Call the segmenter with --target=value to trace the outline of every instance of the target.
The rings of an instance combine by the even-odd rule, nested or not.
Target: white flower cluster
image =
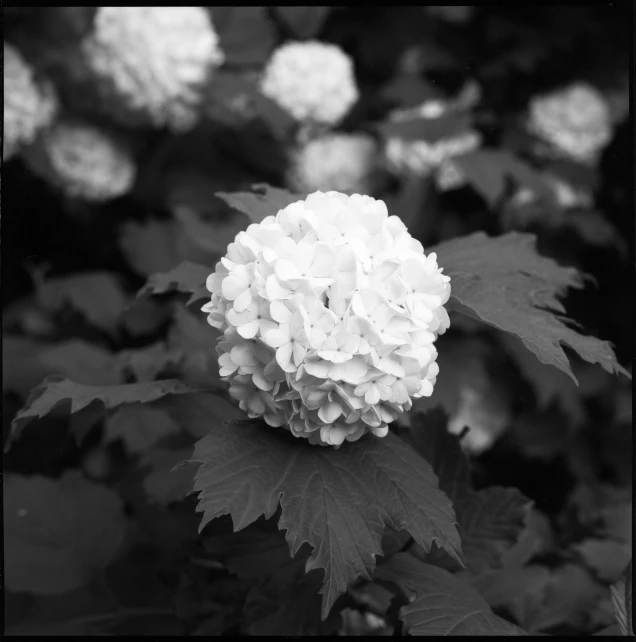
[[[287,183],[294,192],[335,191],[347,194],[360,193],[372,193],[378,168],[378,145],[372,137],[366,134],[347,134],[334,133],[311,140],[294,154],[290,170],[287,175]]]
[[[94,126],[80,122],[61,119],[41,134],[33,145],[24,151],[24,159],[32,171],[60,189],[69,196],[94,201],[102,201],[118,197],[129,191],[136,176],[136,164],[127,147],[112,135]]]
[[[594,200],[591,192],[582,188],[576,188],[568,182],[550,173],[543,173],[543,178],[553,192],[557,205],[564,209],[584,208],[593,206]],[[519,189],[513,198],[513,205],[522,206],[537,203],[540,199],[539,195],[533,190],[527,187],[524,187]]]
[[[336,192],[316,192],[239,233],[207,282],[212,298],[203,308],[211,325],[225,333],[217,346],[221,376],[231,383],[230,392],[249,417],[263,417],[270,426],[281,426],[315,444],[339,446],[344,441],[355,441],[368,431],[379,437],[387,435],[389,423],[412,405],[411,399],[431,395],[438,372],[434,342],[450,325],[444,306],[450,294],[450,277],[443,275],[433,252],[426,256],[420,243],[412,238],[398,217],[389,216],[384,202],[358,194],[349,196]]]
[[[344,117],[358,99],[358,94],[352,59],[336,45],[315,41],[293,42],[281,46],[273,54],[264,72],[261,82],[262,92],[299,121],[335,125]]]
[[[33,142],[41,129],[47,126],[52,122],[58,107],[58,101],[51,85],[37,82],[34,76],[34,71],[17,50],[11,45],[4,43],[4,125],[3,152],[5,161],[14,155],[20,148]]]
[[[211,72],[223,62],[224,57],[219,47],[219,40],[207,11],[201,7],[100,7],[95,18],[94,30],[81,45],[86,62],[97,81],[97,88],[106,110],[124,124],[151,124],[158,127],[166,126],[175,131],[186,131],[196,124],[204,86]]]
[[[529,106],[528,130],[552,145],[555,151],[585,164],[595,164],[602,150],[611,139],[612,133],[610,110],[603,96],[591,86],[579,83],[544,96],[536,97]]]
[[[406,173],[424,177],[436,172],[436,179],[440,189],[452,189],[463,184],[465,180],[460,170],[452,161],[453,157],[462,155],[473,151],[481,145],[481,136],[476,131],[468,131],[460,135],[433,143],[422,140],[407,140],[396,137],[389,138],[386,143],[385,154],[388,166],[393,171],[399,174]]]

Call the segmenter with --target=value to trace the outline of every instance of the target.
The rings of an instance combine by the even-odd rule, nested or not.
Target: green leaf
[[[51,375],[60,375],[94,385],[112,385],[123,382],[121,370],[112,354],[101,348],[81,340],[71,340],[53,344],[35,341],[21,337],[8,335],[4,337],[2,343],[3,389],[13,391],[25,396],[45,378]]]
[[[175,469],[180,464],[192,457],[192,448],[178,450],[162,449],[155,449],[147,453],[140,462],[140,466],[149,468],[150,472],[144,477],[143,484],[144,490],[151,501],[160,504],[165,505],[182,500],[192,490],[196,468],[193,464],[182,465]]]
[[[562,316],[565,311],[557,297],[569,287],[583,287],[582,278],[576,269],[559,266],[555,261],[537,254],[534,236],[512,232],[498,237],[490,237],[481,232],[449,241],[429,249],[437,253],[439,263],[451,278],[452,293],[448,308],[482,321],[509,333],[516,335],[541,363],[553,365],[562,370],[576,381],[562,346],[566,345],[577,352],[581,358],[592,363],[599,363],[607,372],[629,374],[617,362],[610,343],[579,333],[567,324],[567,320]]]
[[[422,562],[407,553],[399,553],[378,568],[377,576],[382,579],[395,582],[402,587],[417,594],[415,601],[401,609],[400,616],[412,636],[482,636],[527,635],[526,632],[494,614],[486,602],[469,584],[445,570]]]
[[[471,488],[469,462],[461,450],[458,438],[448,433],[444,413],[438,410],[432,410],[425,414],[412,417],[410,438],[415,448],[431,465],[439,480],[440,489],[451,499],[456,513],[464,555],[469,569],[474,572],[500,567],[502,555],[514,546],[525,525],[525,521],[531,502],[515,488],[489,487],[476,492]]]
[[[332,7],[326,6],[294,7],[295,6],[276,6],[271,8],[275,14],[287,27],[295,38],[300,39],[306,39],[314,37],[319,33],[326,18]]]
[[[152,275],[144,287],[138,292],[137,297],[163,294],[173,292],[188,293],[192,295],[188,304],[204,298],[209,298],[210,294],[205,286],[207,278],[213,271],[210,267],[193,263],[185,260],[177,267],[167,272]]]
[[[120,549],[126,535],[126,521],[121,500],[114,492],[87,480],[75,472],[68,472],[58,481],[39,476],[8,475],[4,482],[4,507],[5,580],[8,590],[48,595],[64,593],[89,583],[93,577],[112,562]]]
[[[611,587],[612,602],[615,615],[623,635],[630,636],[634,636],[633,623],[633,615],[632,613],[633,605],[632,582],[633,584],[632,567],[631,560],[620,579]]]
[[[455,137],[466,133],[471,128],[472,120],[470,114],[463,112],[449,112],[437,118],[425,118],[421,117],[405,120],[392,120],[382,123],[379,128],[383,136],[390,138],[395,137],[408,141],[421,140],[430,143],[436,143],[442,140]]]
[[[305,198],[305,195],[298,194],[294,194],[286,190],[273,187],[263,183],[252,185],[255,193],[243,192],[229,193],[221,192],[217,192],[216,195],[224,200],[232,207],[247,215],[252,223],[260,223],[266,216],[275,216],[279,210],[283,209],[290,204],[296,202]]]
[[[235,7],[210,7],[213,25],[220,38],[220,47],[224,54],[226,65],[239,67],[252,66],[261,67],[266,61],[276,44],[276,35],[274,27],[267,14],[267,7],[257,7],[237,6]]]
[[[508,150],[480,149],[457,157],[453,159],[468,181],[487,202],[492,207],[496,206],[504,194],[509,179],[522,186],[529,188],[546,199],[547,206],[553,206],[555,202],[555,197],[549,186],[534,169]]]
[[[82,314],[90,324],[111,333],[115,333],[120,317],[129,299],[122,289],[116,276],[107,272],[85,272],[80,274],[43,280],[41,276],[35,275],[36,287],[36,295],[39,302],[45,309],[51,312],[61,311],[65,306],[69,306]]]
[[[174,370],[183,361],[183,354],[180,350],[168,347],[161,341],[143,348],[121,351],[116,356],[117,361],[122,369],[137,382],[153,382],[162,372]]]
[[[385,526],[409,532],[417,543],[428,551],[434,540],[456,560],[462,557],[451,504],[437,486],[437,481],[429,466],[398,438],[390,434],[384,439],[366,438],[338,449],[313,447],[256,421],[244,421],[213,428],[208,436],[197,443],[193,459],[202,464],[196,476],[195,490],[199,492],[198,511],[203,513],[201,529],[214,518],[227,514],[232,516],[235,530],[241,530],[261,516],[272,517],[281,503],[282,511],[278,526],[287,531],[286,537],[293,556],[306,541],[314,548],[305,570],[325,568],[322,617],[326,618],[336,598],[358,577],[370,579],[377,555],[382,555],[381,538]]]
[[[167,395],[178,394],[187,394],[200,391],[176,379],[169,379],[151,382],[109,386],[98,386],[86,385],[57,377],[50,377],[31,393],[25,407],[17,414],[12,423],[10,442],[18,437],[24,426],[33,420],[47,415],[62,403],[70,402],[70,414],[77,413],[96,401],[101,402],[106,410],[128,403],[149,403]]]

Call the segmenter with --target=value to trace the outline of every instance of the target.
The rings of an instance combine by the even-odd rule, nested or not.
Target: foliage
[[[99,76],[86,60],[100,8],[8,7],[4,11],[5,44],[24,57],[20,77],[5,85],[5,129],[16,147],[3,164],[4,298],[3,330],[5,613],[7,635],[632,635],[632,505],[631,328],[628,273],[633,262],[633,168],[627,159],[629,99],[628,15],[619,2],[609,7],[288,7],[207,7],[193,12],[204,43],[218,43],[217,59],[198,65],[198,44],[170,31],[110,44],[113,54]],[[244,413],[219,369],[218,332],[201,310],[215,284],[210,277],[238,233],[308,196],[294,191],[294,162],[310,143],[334,136],[366,136],[378,151],[369,176],[343,153],[342,172],[363,178],[370,195],[385,202],[450,278],[450,329],[435,342],[439,372],[431,395],[415,400],[381,438],[370,434],[338,448],[316,446]],[[314,41],[335,45],[335,60],[356,71],[348,96],[359,96],[340,121],[321,123],[295,116],[282,105],[326,98],[317,91],[294,94],[305,78],[284,78],[267,97],[262,90],[263,73],[277,48],[295,41],[301,49]],[[80,121],[123,149],[137,180],[121,197],[91,201],[95,188],[109,183],[97,149],[74,149],[68,140],[59,157],[68,179],[39,171],[33,157],[46,132],[40,122],[45,100],[60,106],[54,118]],[[187,103],[189,131],[163,127],[151,119],[122,122],[122,86],[139,105],[163,94],[177,114]],[[570,87],[590,86],[594,110],[558,101]],[[530,126],[528,116],[538,104],[554,104],[557,115]],[[167,45],[166,68],[147,68],[148,50]],[[307,179],[334,175],[307,162]],[[328,68],[316,70],[316,83],[337,77]],[[480,143],[469,151],[456,144],[467,136]],[[389,163],[389,148],[399,150],[401,163]]]

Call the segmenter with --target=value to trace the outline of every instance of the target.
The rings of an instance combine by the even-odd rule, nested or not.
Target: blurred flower
[[[396,216],[389,216],[384,202],[357,194],[350,196],[333,191],[314,193],[239,233],[206,282],[212,300],[202,308],[210,324],[225,333],[217,347],[222,376],[230,383],[230,393],[250,417],[263,417],[270,426],[283,426],[297,437],[308,438],[311,443],[339,446],[344,440],[355,441],[367,432],[385,437],[390,422],[412,405],[411,399],[431,395],[439,371],[434,340],[450,326],[444,306],[450,294],[450,280],[438,266],[434,252],[426,256],[420,243],[411,237],[403,223]]]
[[[586,84],[578,83],[546,95],[534,98],[530,104],[527,128],[534,134],[552,145],[554,151],[579,162],[592,165],[596,163],[602,150],[611,139],[612,134],[610,110],[603,96],[594,88]]]
[[[69,196],[96,201],[108,200],[122,195],[128,191],[132,185],[136,174],[135,162],[127,148],[113,135],[92,125],[70,120],[60,120],[39,136],[35,143],[24,151],[24,159],[32,171],[63,191]]]
[[[292,42],[281,46],[273,54],[264,72],[261,83],[262,92],[299,120],[334,125],[344,117],[358,99],[358,94],[352,59],[335,45],[314,41]]]
[[[328,191],[335,190],[346,194],[359,193],[370,193],[374,191],[374,184],[378,168],[378,151],[375,139],[365,134],[332,134],[309,141],[296,152],[292,160],[292,165],[286,178],[291,190],[299,192]]]
[[[58,102],[52,86],[46,83],[38,82],[34,75],[34,71],[17,50],[9,44],[4,43],[4,127],[3,152],[5,161],[12,157],[20,148],[33,142],[41,129],[49,125],[53,119],[57,110]]]
[[[468,21],[472,16],[475,6],[427,6],[426,8],[430,13],[443,20],[456,23],[463,23]]]
[[[224,58],[209,14],[201,7],[100,7],[95,18],[94,31],[82,42],[82,50],[92,74],[96,77],[99,94],[108,112],[123,123],[132,125],[149,123],[157,127],[166,126],[175,131],[184,131],[192,128],[198,120],[198,109],[202,100],[202,91],[212,71],[222,63]]]
[[[550,173],[547,172],[542,175],[543,180],[547,183],[548,187],[553,190],[555,199],[559,207],[566,209],[585,208],[593,205],[593,196],[590,190],[575,187],[568,182]],[[540,195],[529,187],[521,187],[513,197],[512,201],[513,206],[522,207],[537,203],[540,199]]]
[[[455,157],[468,153],[478,148],[481,143],[481,137],[476,131],[468,131],[463,134],[432,143],[422,140],[407,140],[396,137],[389,138],[386,143],[385,154],[388,167],[397,174],[409,173],[424,177],[436,172],[436,180],[441,190],[453,189],[464,184],[465,180],[458,166],[449,160]]]

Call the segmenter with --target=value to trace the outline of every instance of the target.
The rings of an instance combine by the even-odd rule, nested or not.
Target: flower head
[[[319,123],[333,125],[340,121],[358,99],[358,91],[355,79],[352,60],[336,45],[315,41],[293,42],[281,46],[273,54],[264,72],[261,83],[262,92],[272,99],[299,121]]]
[[[444,306],[450,294],[450,280],[437,265],[435,253],[425,255],[421,244],[410,236],[403,223],[396,216],[389,216],[384,202],[360,194],[348,195],[332,191],[316,192],[239,233],[206,282],[212,300],[203,307],[210,324],[225,333],[217,346],[222,377],[230,383],[230,393],[250,417],[263,417],[269,425],[286,427],[294,436],[308,438],[311,443],[338,446],[345,440],[354,441],[369,431],[378,436],[387,435],[389,423],[411,406],[411,399],[431,395],[438,372],[434,340],[450,326]]]
[[[377,145],[373,138],[365,134],[329,134],[329,135],[311,140],[297,151],[293,158],[291,168],[288,173],[287,180],[290,188],[298,192],[327,191],[337,191],[347,194],[372,192],[378,168],[378,152]]]
[[[215,68],[221,64],[224,58],[219,46],[219,40],[207,11],[201,7],[99,7],[93,31],[82,43],[82,51],[87,64],[97,81],[97,87],[105,109],[114,117],[125,124],[151,124],[158,127],[166,126],[176,131],[184,131],[192,128],[196,123],[204,85]]]
[[[136,165],[130,153],[123,143],[113,135],[92,125],[64,119],[57,122],[49,129],[43,132],[32,146],[25,150],[24,159],[32,171],[59,188],[69,196],[96,201],[108,200],[122,195],[130,189],[136,174]]]
[[[4,132],[3,149],[4,159],[7,160],[17,152],[20,148],[33,142],[41,129],[47,126],[52,122],[58,107],[58,101],[51,85],[36,81],[34,71],[17,50],[11,45],[4,43]]]
[[[530,104],[527,127],[530,131],[553,146],[555,152],[586,164],[594,164],[598,159],[600,152],[610,140],[612,134],[610,110],[603,96],[591,86],[579,83],[547,95],[536,97]]]

